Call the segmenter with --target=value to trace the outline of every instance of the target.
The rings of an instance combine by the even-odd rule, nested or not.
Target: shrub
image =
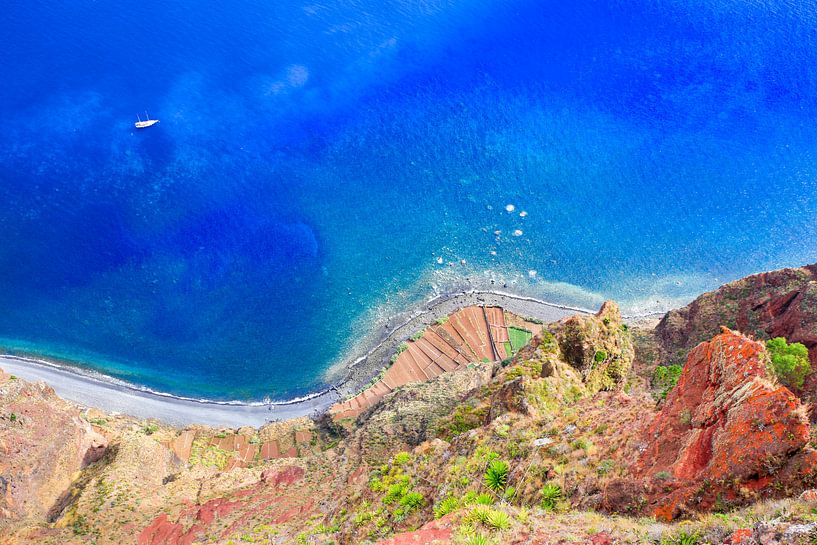
[[[387,505],[391,504],[398,500],[402,500],[407,491],[407,485],[402,483],[390,485],[387,492],[383,499],[383,503]]]
[[[679,365],[671,365],[669,366],[658,366],[653,372],[651,381],[652,385],[657,391],[653,393],[653,397],[658,401],[666,399],[667,395],[676,385],[684,368]]]
[[[484,505],[476,505],[471,511],[468,516],[468,519],[479,522],[483,524],[487,524],[489,516],[491,512],[490,508]]]
[[[486,524],[490,527],[497,530],[504,530],[510,528],[511,524],[511,520],[508,514],[502,511],[491,510],[488,514]]]
[[[503,490],[507,484],[509,472],[509,467],[506,462],[498,460],[494,460],[489,463],[484,475],[484,480],[487,487],[496,492]]]
[[[610,459],[605,459],[599,463],[596,469],[599,475],[605,475],[611,472],[615,467],[615,461]]]
[[[481,505],[493,505],[494,501],[494,497],[488,493],[481,493],[477,495],[473,501],[473,503]]]
[[[394,455],[393,460],[393,465],[398,466],[403,466],[411,461],[411,454],[405,451],[401,451]]]
[[[542,496],[541,507],[546,510],[549,511],[553,510],[556,506],[557,502],[562,498],[562,489],[558,484],[552,483],[546,483],[542,490]]]
[[[596,363],[600,363],[604,361],[608,358],[608,353],[604,350],[597,350],[594,356],[594,360]]]
[[[766,347],[770,357],[772,371],[781,383],[787,386],[801,388],[805,378],[811,371],[807,348],[802,343],[794,343],[788,344],[785,338],[777,337],[766,342]]]

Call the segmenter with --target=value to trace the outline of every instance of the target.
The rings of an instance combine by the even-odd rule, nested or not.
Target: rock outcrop
[[[381,402],[359,417],[358,426],[350,441],[367,463],[377,464],[389,457],[390,453],[403,449],[409,449],[432,437],[432,433],[438,421],[451,414],[464,395],[490,381],[493,373],[493,363],[479,363],[452,373],[447,373],[430,382],[409,384],[386,396]]]
[[[724,325],[763,340],[779,336],[786,337],[789,342],[799,342],[809,348],[812,363],[817,365],[817,267],[817,263],[799,268],[785,269],[753,275],[727,284],[714,291],[703,294],[685,307],[668,312],[657,326],[655,330],[665,363],[683,363],[689,350],[718,333],[720,326]]]
[[[79,470],[100,459],[105,453],[108,441],[80,416],[80,411],[74,406],[60,399],[49,386],[21,381],[0,371],[0,519],[51,518],[59,514],[72,481]]]
[[[582,373],[586,387],[591,392],[602,390],[611,390],[624,381],[631,367],[634,356],[634,351],[631,334],[622,320],[619,308],[615,302],[606,301],[595,316],[575,315],[564,319],[551,326],[551,331],[555,335],[565,360]]]
[[[789,495],[807,486],[817,474],[817,453],[809,447],[809,425],[805,408],[790,390],[773,382],[766,373],[767,358],[764,345],[725,328],[721,334],[698,346],[690,353],[676,388],[670,393],[665,405],[648,428],[645,449],[633,469],[634,475],[642,480],[642,490],[648,502],[647,508],[650,514],[669,520],[690,511],[740,504],[761,497]],[[617,483],[625,495],[637,493],[638,486],[628,488]]]

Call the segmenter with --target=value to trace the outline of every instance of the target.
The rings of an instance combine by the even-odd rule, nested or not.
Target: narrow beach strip
[[[8,355],[0,356],[0,367],[8,373],[33,382],[42,381],[50,385],[63,398],[85,406],[146,419],[150,418],[174,425],[200,424],[225,427],[260,426],[270,422],[320,414],[348,394],[360,390],[388,363],[397,346],[409,336],[438,319],[471,305],[497,306],[524,317],[533,318],[548,323],[576,313],[588,313],[592,310],[561,305],[504,292],[472,290],[438,296],[389,321],[397,325],[386,327],[375,339],[370,348],[347,365],[345,377],[331,388],[297,400],[270,403],[254,402],[227,402],[191,399],[155,392],[101,375],[96,376],[77,367],[53,363],[39,359]]]

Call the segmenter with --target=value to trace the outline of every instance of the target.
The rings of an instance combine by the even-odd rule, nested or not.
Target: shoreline
[[[61,397],[84,407],[94,407],[107,412],[125,414],[146,419],[154,419],[176,426],[196,424],[237,428],[246,425],[258,427],[270,422],[306,416],[318,416],[336,402],[355,394],[366,386],[387,365],[392,354],[413,333],[465,306],[474,305],[498,306],[523,317],[532,318],[548,323],[576,313],[594,313],[591,309],[562,305],[507,292],[471,290],[439,295],[429,299],[414,309],[395,315],[361,341],[363,353],[328,371],[340,380],[331,381],[328,388],[295,399],[271,402],[255,401],[222,401],[198,399],[159,392],[70,364],[61,364],[44,359],[14,355],[0,355],[0,368],[11,374],[33,382],[44,381]],[[624,317],[633,320],[659,315],[659,313]]]

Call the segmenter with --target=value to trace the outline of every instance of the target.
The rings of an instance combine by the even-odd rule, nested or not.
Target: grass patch
[[[531,331],[513,326],[507,327],[511,347],[514,354],[529,343],[533,335]]]

